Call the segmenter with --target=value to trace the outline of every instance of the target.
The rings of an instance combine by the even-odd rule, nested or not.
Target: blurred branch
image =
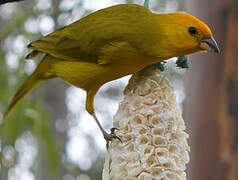
[[[12,2],[19,2],[24,0],[0,0],[0,5]]]

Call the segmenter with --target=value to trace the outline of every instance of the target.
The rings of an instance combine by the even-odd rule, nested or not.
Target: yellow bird
[[[205,23],[191,15],[184,13],[156,14],[142,6],[133,4],[122,4],[100,10],[89,15],[36,41],[30,43],[28,47],[33,50],[27,55],[26,59],[32,59],[41,54],[45,55],[34,72],[21,87],[14,97],[4,117],[10,112],[21,99],[43,81],[59,77],[65,81],[75,86],[85,90],[87,92],[86,109],[93,116],[102,132],[104,137],[108,143],[113,138],[118,138],[112,131],[111,134],[107,133],[100,124],[95,114],[94,107],[94,97],[100,87],[104,84],[108,82],[139,71],[147,66],[170,58],[189,54],[201,51],[210,51],[219,52],[218,46],[213,38],[210,28]]]

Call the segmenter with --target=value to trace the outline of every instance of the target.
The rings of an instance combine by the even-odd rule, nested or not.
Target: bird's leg
[[[99,121],[95,113],[92,113],[92,115],[101,131],[103,134],[104,138],[106,141],[106,145],[107,149],[108,149],[110,141],[112,141],[112,139],[117,139],[121,142],[122,142],[120,138],[115,134],[115,130],[119,130],[116,128],[111,128],[111,132],[110,134],[105,131]]]

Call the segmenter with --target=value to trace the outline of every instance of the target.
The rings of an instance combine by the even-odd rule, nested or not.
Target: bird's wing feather
[[[116,54],[122,53],[122,51],[126,51],[131,49],[132,48],[130,44],[129,43],[125,41],[120,41],[118,37],[117,40],[107,40],[106,42],[102,42],[100,46],[96,48],[92,47],[92,48],[88,53],[88,51],[81,48],[79,43],[76,40],[65,37],[64,36],[56,45],[53,41],[39,40],[34,42],[30,44],[30,48],[34,50],[33,52],[32,50],[33,56],[36,51],[40,52],[47,53],[55,57],[67,60],[76,61],[84,61],[94,63],[104,64],[108,64],[110,60],[110,59],[114,59],[114,61],[119,58],[116,58]]]
[[[140,51],[134,47],[129,43],[124,41],[114,41],[116,42],[111,42],[104,45],[100,50],[100,55],[98,58],[98,63],[102,65],[107,64],[117,63],[122,62],[129,59],[133,61],[134,57],[140,54]]]
[[[48,36],[45,37],[37,41],[32,42],[28,47],[36,51],[47,53],[55,57],[67,60],[77,61],[81,61],[96,62],[97,60],[97,52],[95,51],[88,52],[80,47],[81,45],[82,44],[77,42],[79,41],[71,37],[64,36],[56,31]]]

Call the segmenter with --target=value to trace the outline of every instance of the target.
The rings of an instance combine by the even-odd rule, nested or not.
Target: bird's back
[[[142,6],[133,4],[122,4],[103,9],[95,12],[64,28],[62,28],[48,35],[37,41],[31,43],[29,47],[33,49],[41,52],[45,52],[56,57],[71,60],[80,60],[90,62],[96,62],[97,60],[100,48],[107,44],[117,41],[124,41],[130,43],[134,47],[139,49],[143,49],[141,41],[143,42],[143,46],[149,46],[149,44],[153,44],[153,38],[149,38],[153,24],[153,13],[147,9]]]

